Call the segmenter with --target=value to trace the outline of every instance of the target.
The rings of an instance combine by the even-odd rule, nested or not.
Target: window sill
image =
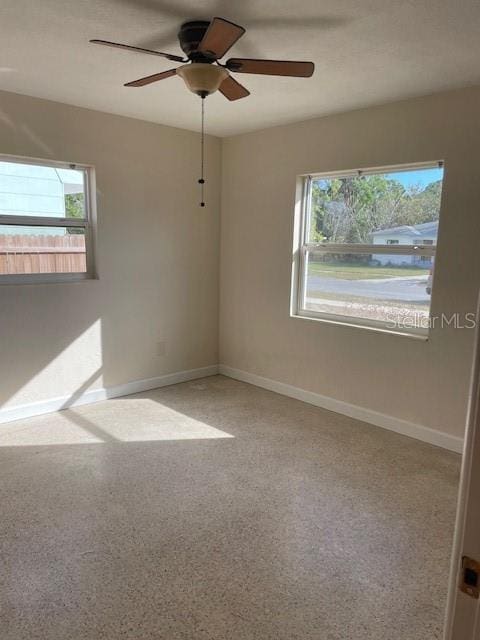
[[[94,281],[98,281],[98,276],[85,273],[60,273],[46,274],[18,274],[4,275],[0,276],[0,286],[11,286],[39,284],[61,284],[83,282]]]
[[[368,324],[361,321],[357,322],[347,319],[345,320],[341,319],[316,316],[298,313],[290,313],[291,318],[317,322],[342,327],[358,329],[405,338],[409,338],[423,342],[427,342],[429,338],[428,330],[420,330],[396,329],[387,326]]]

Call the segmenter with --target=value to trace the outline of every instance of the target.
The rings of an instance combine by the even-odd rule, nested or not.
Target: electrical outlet
[[[166,352],[166,342],[163,340],[159,341],[158,340],[156,350],[157,356],[165,356]]]

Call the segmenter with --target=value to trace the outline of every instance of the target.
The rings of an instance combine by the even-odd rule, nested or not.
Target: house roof
[[[391,228],[379,230],[372,233],[372,236],[386,236],[384,235],[392,236],[399,235],[413,237],[421,237],[425,236],[436,235],[438,230],[438,221],[424,223],[410,226],[411,225],[403,225]]]

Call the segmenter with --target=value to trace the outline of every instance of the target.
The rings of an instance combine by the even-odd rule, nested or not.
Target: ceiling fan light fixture
[[[206,63],[190,63],[177,68],[176,72],[184,81],[188,89],[194,93],[203,97],[215,92],[226,78],[229,75],[227,70],[223,67]]]

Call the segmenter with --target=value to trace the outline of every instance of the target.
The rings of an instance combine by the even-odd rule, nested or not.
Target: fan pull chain
[[[201,95],[201,176],[198,182],[201,186],[201,199],[200,206],[205,208],[204,193],[204,188],[205,182],[204,175],[205,155],[204,150],[205,128],[205,97]]]

